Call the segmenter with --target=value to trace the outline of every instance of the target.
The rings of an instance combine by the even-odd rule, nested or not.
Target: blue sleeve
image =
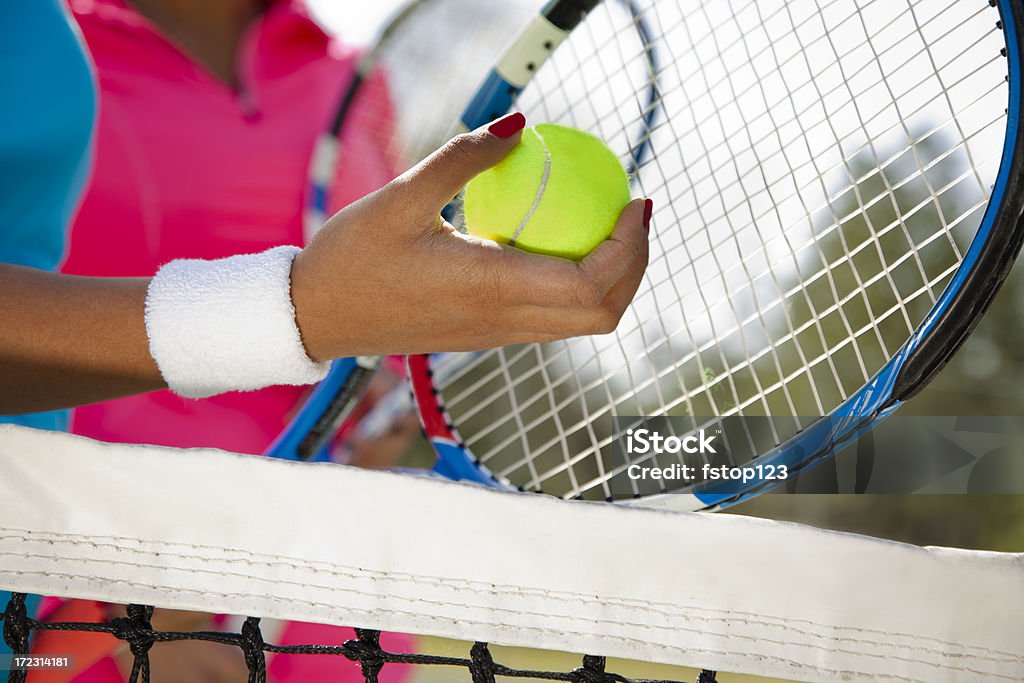
[[[0,262],[56,270],[63,255],[66,233],[89,172],[97,98],[93,74],[78,32],[59,0],[34,0],[30,2],[0,2],[0,204]],[[0,422],[13,422],[51,429],[64,429],[68,423],[65,410],[36,415],[0,417]]]

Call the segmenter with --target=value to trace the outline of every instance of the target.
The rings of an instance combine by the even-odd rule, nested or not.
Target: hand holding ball
[[[543,124],[525,130],[521,142],[501,162],[474,178],[466,188],[464,206],[467,229],[473,235],[533,252],[575,260],[580,260],[610,235],[622,210],[630,202],[630,189],[626,174],[616,155],[594,136],[576,129],[550,124]]]

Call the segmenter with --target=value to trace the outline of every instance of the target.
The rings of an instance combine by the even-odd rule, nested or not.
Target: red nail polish
[[[645,231],[649,232],[650,224],[651,219],[653,211],[653,202],[650,198],[646,198],[644,203],[643,224]]]
[[[501,139],[507,139],[525,127],[526,121],[525,117],[521,112],[516,112],[507,115],[491,123],[488,127],[488,131],[495,136]]]

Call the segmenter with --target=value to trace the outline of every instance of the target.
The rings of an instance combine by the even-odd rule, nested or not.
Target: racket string
[[[516,105],[532,120],[566,123],[590,130],[610,143],[632,174],[637,192],[654,199],[651,263],[636,298],[614,334],[483,354],[439,387],[468,445],[489,469],[514,484],[566,496],[623,497],[642,492],[622,474],[632,462],[617,446],[624,429],[646,415],[678,415],[695,429],[730,415],[770,417],[767,430],[746,429],[722,435],[732,450],[755,456],[783,442],[847,400],[893,357],[939,299],[976,232],[998,164],[1005,125],[1006,65],[998,53],[997,13],[982,2],[831,2],[721,3],[640,2],[634,15],[617,2],[603,2],[541,68]],[[644,29],[656,38],[644,43]]]

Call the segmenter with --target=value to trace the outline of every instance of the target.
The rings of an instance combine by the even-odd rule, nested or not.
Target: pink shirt
[[[310,19],[300,2],[278,0],[247,30],[237,60],[242,86],[237,93],[192,60],[122,0],[70,0],[96,65],[100,92],[95,167],[71,235],[63,273],[109,276],[151,276],[165,262],[178,258],[214,258],[260,251],[280,244],[303,244],[302,214],[308,166],[315,139],[327,127],[345,85],[352,79],[357,52],[332,40]],[[72,431],[103,440],[188,447],[208,446],[259,454],[286,424],[306,388],[279,387],[256,392],[224,395],[201,401],[185,400],[165,391],[87,406],[75,411]],[[395,174],[379,132],[386,129],[392,113],[381,79],[365,85],[352,113],[356,120],[375,121],[374,128],[346,127],[342,135],[344,154],[329,195],[333,211],[385,184]],[[275,681],[361,680],[356,666],[331,657],[271,656],[268,671]],[[274,640],[280,643],[340,644],[354,636],[351,629],[289,622]],[[104,642],[95,646],[95,664],[72,678],[78,683],[122,680]],[[385,634],[387,645],[400,652],[411,646],[408,636]],[[401,681],[408,677],[408,666],[392,666],[384,680]],[[66,635],[46,641],[61,651],[77,651]],[[69,608],[88,608],[88,601],[72,601]]]
[[[63,272],[107,276],[152,276],[161,264],[176,258],[213,258],[260,251],[280,244],[303,244],[302,212],[309,159],[316,136],[327,127],[345,85],[352,79],[357,52],[329,38],[310,18],[300,2],[276,1],[248,30],[239,49],[238,72],[242,86],[235,92],[190,58],[122,0],[70,0],[97,68],[100,93],[95,169],[73,229]],[[165,391],[78,408],[72,431],[99,439],[187,447],[208,446],[259,454],[284,426],[306,388],[280,387],[246,394],[229,394],[200,401],[184,400]],[[377,127],[347,126],[342,135],[344,154],[329,196],[334,210],[380,187],[394,175]],[[392,112],[380,79],[364,88],[353,113],[360,120],[389,121]]]

